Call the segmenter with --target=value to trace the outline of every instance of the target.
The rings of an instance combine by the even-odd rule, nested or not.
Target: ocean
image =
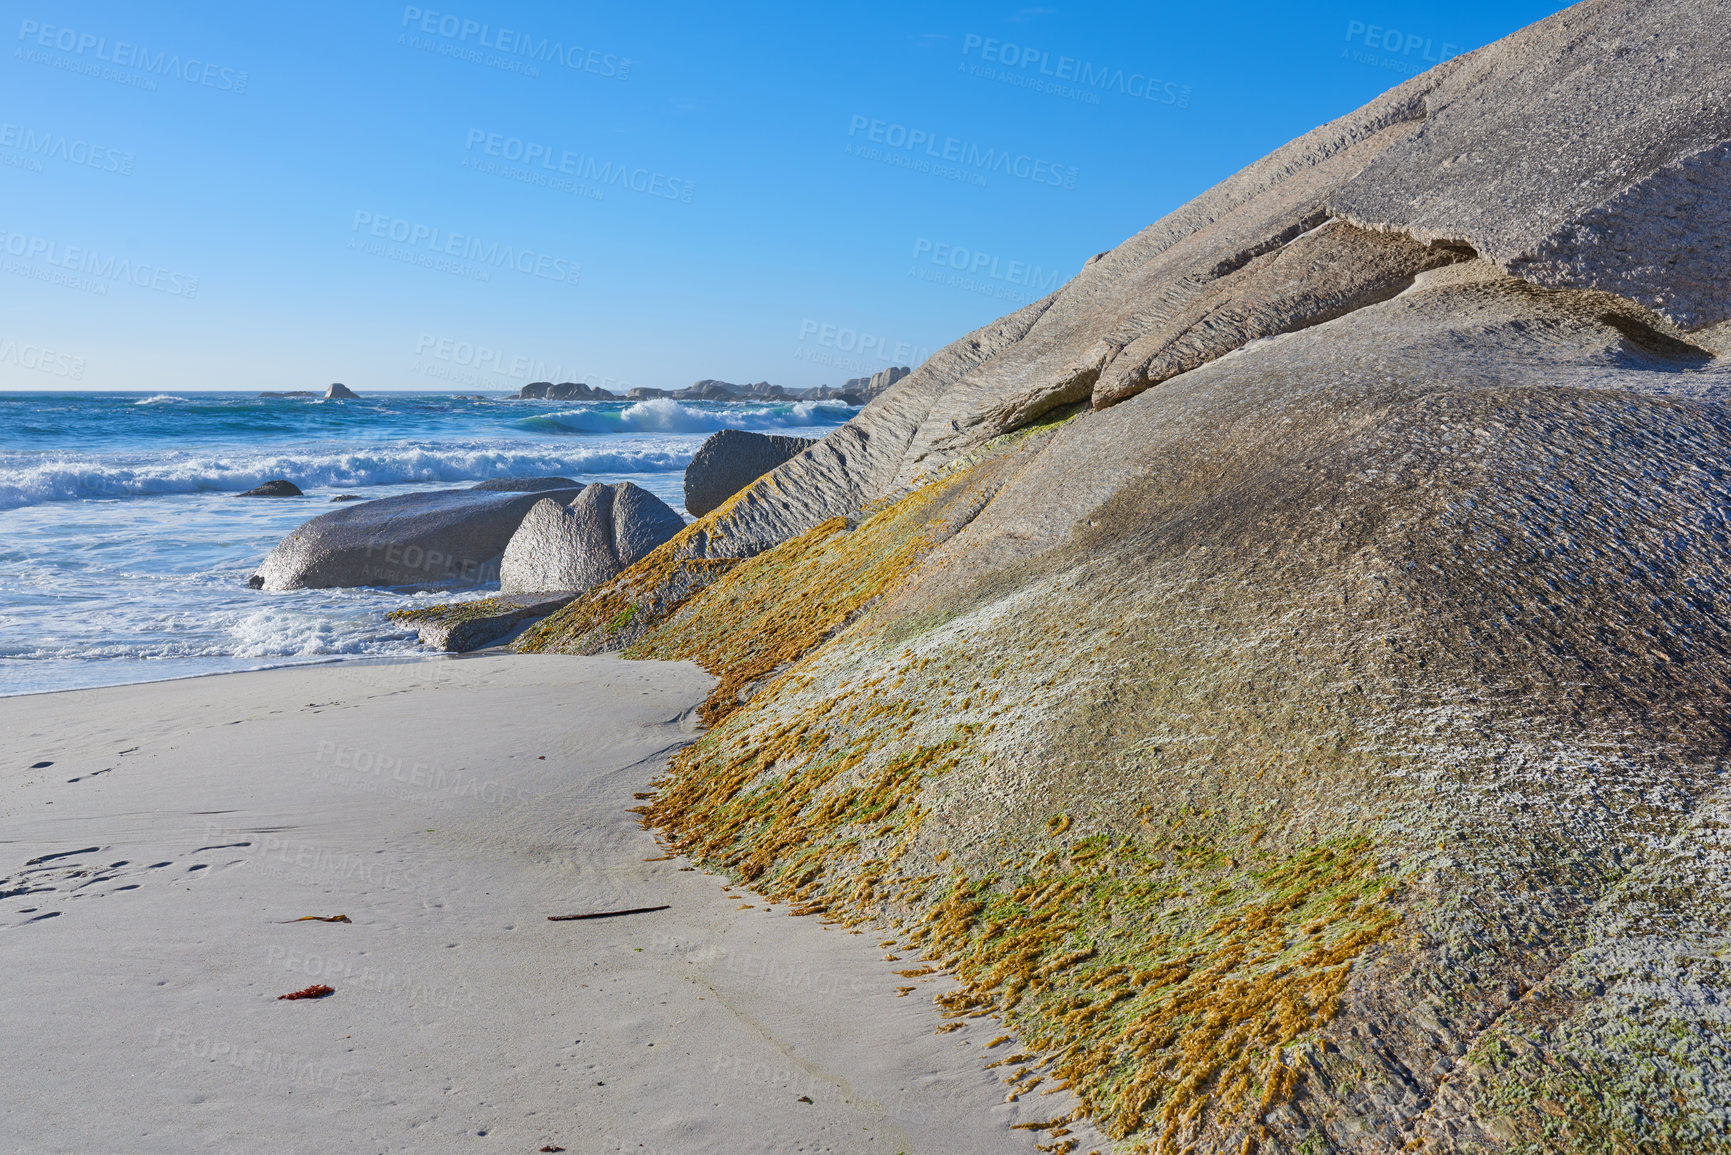
[[[465,485],[492,478],[557,475],[581,481],[634,481],[683,513],[683,470],[703,438],[722,427],[821,437],[856,412],[840,402],[722,403],[672,401],[576,403],[423,393],[377,393],[352,401],[199,392],[171,393],[0,393],[0,695],[74,689],[300,663],[410,655],[419,651],[413,634],[388,619],[389,610],[453,596],[481,596],[486,586],[438,593],[359,589],[268,593],[248,588],[247,579],[264,556],[295,526],[330,509],[338,493],[370,498]],[[307,492],[305,498],[237,499],[235,495],[274,478],[287,478]]]

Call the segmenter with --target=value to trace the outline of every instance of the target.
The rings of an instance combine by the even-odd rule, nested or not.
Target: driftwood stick
[[[647,907],[569,915],[553,916],[548,916],[548,921],[565,921],[599,919],[653,912],[669,909],[671,905],[660,905]]]

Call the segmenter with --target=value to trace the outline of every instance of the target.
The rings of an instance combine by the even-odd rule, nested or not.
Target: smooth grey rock
[[[622,569],[635,563],[683,529],[686,522],[677,512],[652,493],[631,483],[615,483],[612,513],[614,549]]]
[[[325,399],[358,399],[358,395],[341,383],[334,383],[329,386],[324,394]]]
[[[267,590],[367,586],[431,586],[484,583],[496,579],[503,549],[530,509],[549,494],[576,497],[577,488],[526,491],[448,490],[395,496],[349,505],[310,520],[290,534],[266,557],[249,584]]]
[[[292,482],[281,479],[264,482],[259,486],[236,495],[240,497],[272,498],[305,496],[303,491]]]
[[[366,500],[362,496],[350,494],[341,494],[333,496],[329,499],[331,503],[339,503]]]
[[[685,473],[684,485],[686,510],[694,516],[702,516],[757,479],[817,442],[813,439],[765,434],[736,430],[722,430],[712,435],[699,447]]]
[[[608,580],[678,533],[686,524],[679,515],[653,495],[628,481],[611,485],[591,484],[569,501],[543,499],[530,510],[504,550],[500,568],[501,592],[582,591]]]

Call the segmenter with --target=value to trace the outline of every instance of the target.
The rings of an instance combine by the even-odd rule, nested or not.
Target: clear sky
[[[240,2],[4,3],[0,95],[0,387],[18,389],[306,389],[507,389],[538,378],[677,388],[704,377],[808,387],[910,362],[1065,281],[1088,259],[1272,149],[1449,55],[1490,42],[1563,6],[1548,0],[1278,3],[907,3],[763,5],[487,2],[245,4]]]

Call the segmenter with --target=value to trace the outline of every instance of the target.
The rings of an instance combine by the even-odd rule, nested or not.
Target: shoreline
[[[413,665],[418,663],[508,655],[509,651],[501,646],[491,646],[479,650],[463,652],[444,652],[423,648],[416,652],[400,654],[336,654],[300,661],[293,661],[234,670],[215,670],[130,681],[106,683],[91,686],[9,692],[0,689],[0,702],[26,698],[40,698],[55,695],[85,695],[107,691],[193,681],[202,679],[252,675],[283,671],[379,665]]]
[[[339,662],[0,699],[0,729],[12,735],[0,802],[9,838],[0,847],[0,955],[8,970],[0,1028],[8,1052],[38,1057],[7,1072],[0,1144],[28,1150],[468,1149],[601,1151],[766,1150],[1033,1152],[1037,1137],[1013,1126],[1071,1110],[1067,1095],[1007,1102],[985,1047],[1002,1029],[985,1018],[946,1034],[932,998],[949,980],[901,977],[871,936],[801,917],[663,853],[629,812],[670,753],[693,738],[692,712],[713,681],[691,664],[476,653],[455,664],[396,659]],[[654,906],[668,909],[598,920],[551,922],[547,916]],[[279,996],[320,983],[335,989],[328,998],[281,1001]],[[347,924],[294,920],[341,915]]]

